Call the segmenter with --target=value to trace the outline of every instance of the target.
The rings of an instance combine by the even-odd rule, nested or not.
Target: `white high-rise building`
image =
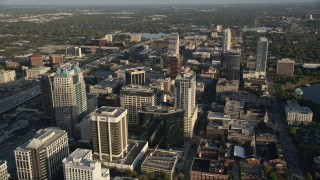
[[[37,132],[36,136],[24,144],[18,147],[14,150],[18,179],[53,179],[59,172],[61,168],[63,159],[68,156],[69,152],[67,132],[63,130],[56,128],[45,128],[47,129],[42,129]]]
[[[268,46],[268,42],[267,38],[263,37],[260,37],[257,44],[256,61],[256,73],[255,71],[256,78],[261,79],[266,79],[266,70],[267,64]]]
[[[95,159],[98,159],[104,162],[106,161],[109,162],[113,160],[113,158],[123,158],[125,153],[127,152],[128,140],[127,110],[125,108],[117,107],[109,107],[103,106],[90,114],[91,125],[92,129],[92,138],[94,155]]]
[[[74,65],[73,67],[70,66],[64,69],[63,70],[59,68],[55,73],[53,80],[52,92],[53,96],[53,105],[56,118],[56,122],[57,126],[67,131],[70,138],[75,137],[75,131],[74,127],[79,122],[77,121],[81,119],[86,115],[87,109],[87,100],[86,95],[85,84],[83,78],[83,74],[78,66]]]
[[[8,180],[10,176],[10,173],[9,175],[7,168],[8,170],[7,163],[8,162],[1,160],[0,161],[0,180]]]
[[[227,29],[225,29],[223,34],[222,49],[222,53],[226,53],[225,52],[230,50],[231,48],[231,42],[232,44],[231,37],[232,39],[231,35],[231,31],[228,27]]]
[[[175,55],[179,55],[179,34],[177,33],[172,33],[168,38],[168,54]]]
[[[195,103],[196,89],[196,77],[194,73],[183,73],[177,77],[175,81],[175,105],[177,109],[183,109],[185,112],[184,119],[184,131],[185,137],[192,137],[193,135],[193,131],[195,123],[197,119],[197,113],[198,111]]]
[[[64,178],[66,180],[110,180],[110,176],[109,169],[107,169],[101,168],[101,162],[96,160],[92,160],[92,151],[87,149],[82,149],[78,148],[71,154],[66,158],[64,158],[62,162],[63,162]]]
[[[131,41],[134,42],[141,42],[141,35],[139,34],[132,34],[131,37]]]
[[[138,125],[139,121],[138,116],[138,111],[142,109],[144,107],[151,107],[156,105],[156,99],[157,99],[156,95],[156,91],[155,89],[148,86],[140,85],[128,85],[124,87],[123,87],[120,93],[121,98],[120,99],[121,107],[127,108],[128,112],[128,117],[129,129],[130,127]]]
[[[104,36],[106,37],[102,38],[105,39],[109,42],[112,42],[113,40],[113,35],[112,34],[108,34]]]

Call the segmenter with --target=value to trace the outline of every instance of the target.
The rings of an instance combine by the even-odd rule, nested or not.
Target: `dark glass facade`
[[[223,69],[222,74],[223,72],[222,76],[228,80],[240,80],[240,69],[241,53],[237,51],[227,51],[226,53],[222,54],[222,67]]]

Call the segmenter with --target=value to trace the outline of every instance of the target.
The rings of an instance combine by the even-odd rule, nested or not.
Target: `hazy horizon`
[[[308,3],[316,3],[319,1],[317,0],[303,0],[303,2],[300,1],[302,0],[271,0],[267,1],[263,0],[226,0],[222,2],[223,1],[217,0],[197,0],[197,2],[194,2],[194,0],[120,0],[114,1],[94,0],[89,1],[87,0],[53,0],[49,1],[43,0],[26,0],[12,0],[0,0],[0,5],[136,5],[134,4],[141,5],[145,4],[150,5],[154,5],[177,4],[200,4],[198,5],[205,4],[275,4],[284,3],[282,4],[289,3],[301,3],[299,4]]]

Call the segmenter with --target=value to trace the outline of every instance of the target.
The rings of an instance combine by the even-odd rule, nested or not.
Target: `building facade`
[[[39,55],[32,55],[28,57],[29,63],[30,66],[32,67],[36,67],[43,66],[44,64],[43,62],[45,58],[43,57],[45,56]]]
[[[287,118],[288,124],[291,125],[291,124],[296,125],[302,123],[306,124],[310,123],[313,119],[313,113],[309,107],[304,107],[300,106],[297,102],[293,101],[287,101],[287,103],[285,107],[285,111]]]
[[[29,79],[39,79],[41,74],[44,74],[50,70],[50,68],[48,67],[36,67],[32,68],[29,68],[25,70],[26,72],[26,78]]]
[[[184,131],[185,137],[192,137],[193,135],[193,131],[195,123],[197,119],[197,108],[195,103],[196,89],[196,77],[194,73],[183,73],[177,77],[175,81],[175,107],[178,109],[183,109],[184,111]]]
[[[61,172],[62,163],[63,158],[67,157],[69,153],[68,140],[67,132],[63,130],[55,128],[45,128],[47,129],[42,129],[37,132],[36,136],[24,144],[20,146],[14,150],[17,171],[18,179],[52,179]]]
[[[2,160],[0,160],[0,180],[9,180],[10,174],[8,173],[8,169],[7,162]]]
[[[134,34],[132,35],[131,36],[131,41],[134,42],[141,42],[141,35],[139,34]]]
[[[53,96],[53,105],[55,113],[56,121],[57,126],[67,131],[70,138],[75,138],[75,131],[74,127],[78,122],[81,119],[86,115],[87,109],[87,102],[85,84],[83,78],[83,74],[78,66],[74,65],[75,66],[70,66],[64,69],[63,70],[59,68],[55,73],[53,79],[53,88],[52,92]]]
[[[128,112],[128,118],[129,128],[136,126],[139,124],[138,113],[138,111],[145,107],[151,107],[156,105],[156,98],[157,100],[156,94],[156,90],[148,86],[138,85],[128,85],[124,87],[123,87],[120,93],[120,101],[121,107],[127,108]]]
[[[115,158],[123,158],[125,153],[127,152],[128,140],[128,132],[127,117],[128,111],[124,108],[108,107],[104,106],[91,113],[90,117],[92,129],[92,139],[93,145],[94,157],[102,161],[111,161]]]
[[[0,70],[0,84],[9,82],[14,81],[16,76],[16,72],[14,70],[10,70],[4,71],[6,70]]]
[[[216,93],[233,92],[237,92],[239,88],[239,80],[233,80],[229,81],[223,78],[219,78],[219,79],[216,85]]]
[[[139,138],[142,140],[148,141],[149,147],[153,147],[159,144],[159,147],[165,149],[180,147],[184,144],[184,111],[181,109],[176,109],[172,107],[158,106],[153,107],[149,107],[142,109],[139,113]]]
[[[134,68],[136,69],[130,69],[126,70],[125,75],[126,84],[128,85],[129,84],[136,84],[141,85],[145,84],[146,79],[146,75],[145,70],[141,69]]]
[[[178,55],[180,54],[179,49],[179,34],[177,33],[172,33],[168,38],[168,51],[167,51],[169,55]]]
[[[228,27],[227,29],[225,29],[223,33],[222,48],[222,53],[226,53],[227,51],[231,50],[231,42],[232,44],[231,37],[232,39],[231,35],[231,31]]]
[[[256,78],[261,79],[266,79],[266,74],[268,50],[268,39],[264,37],[260,37],[257,43],[256,61],[256,70],[255,74]]]
[[[43,116],[46,118],[54,118],[55,116],[54,117],[53,99],[52,88],[53,76],[50,74],[43,74],[41,75],[40,76],[40,86],[42,94]]]
[[[182,66],[182,60],[180,56],[181,55],[169,55],[167,58],[168,64],[167,69],[167,73],[171,79],[175,79],[181,72]]]
[[[226,53],[222,54],[222,68],[223,77],[224,77],[228,80],[240,80],[240,70],[241,52],[239,51],[227,51]]]
[[[101,162],[96,160],[92,160],[92,151],[87,149],[82,149],[78,148],[71,154],[66,158],[64,158],[62,162],[63,162],[64,178],[66,180],[76,180],[74,179],[81,180],[110,180],[110,178],[109,169],[103,169],[101,166]]]

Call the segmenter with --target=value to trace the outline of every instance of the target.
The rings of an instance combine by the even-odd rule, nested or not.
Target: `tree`
[[[123,171],[123,175],[129,177],[135,178],[138,177],[137,173],[134,171],[127,169],[127,171],[126,169],[124,173]]]
[[[313,180],[313,178],[311,174],[309,173],[307,173],[307,179],[309,180]]]

